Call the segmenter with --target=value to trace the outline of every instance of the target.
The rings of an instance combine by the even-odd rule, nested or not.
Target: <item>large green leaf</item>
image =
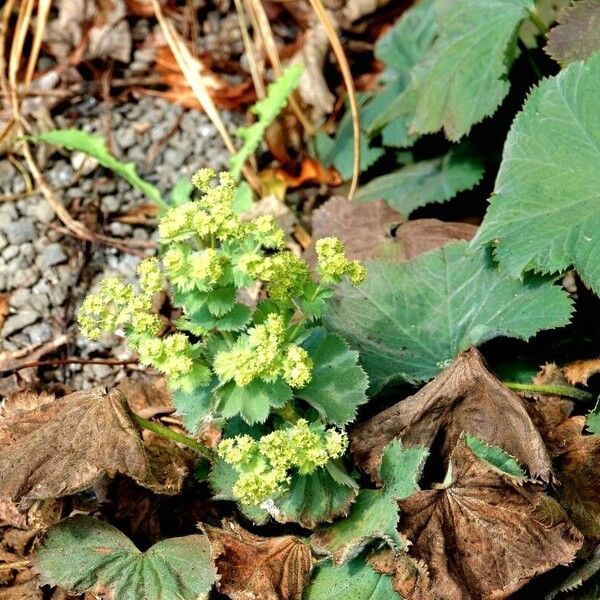
[[[43,540],[35,555],[35,561],[41,573],[43,581],[77,593],[90,592],[121,600],[200,600],[206,598],[216,579],[209,541],[202,534],[162,540],[143,553],[129,539],[113,526],[91,517],[79,515],[63,521],[51,529]]]
[[[218,382],[214,377],[208,385],[201,386],[190,392],[181,390],[171,391],[173,405],[182,418],[184,426],[190,433],[197,434],[201,428],[202,424],[211,412],[214,404],[214,392]]]
[[[344,563],[358,555],[370,541],[381,539],[388,543],[395,549],[406,549],[406,544],[397,532],[399,519],[397,502],[409,496],[418,489],[417,483],[428,451],[423,447],[402,448],[401,441],[392,441],[384,451],[380,472],[383,488],[376,490],[365,489],[360,492],[347,517],[330,526],[320,529],[311,536],[311,540],[316,550],[327,554],[338,564]]]
[[[423,134],[435,132],[443,128],[449,140],[457,140],[467,134],[473,125],[494,112],[509,91],[507,73],[514,56],[517,29],[533,7],[533,0],[437,0],[435,7],[439,36],[424,59],[414,70],[414,87],[418,97],[415,117],[411,128],[417,133]]]
[[[374,390],[380,389],[389,378],[398,377],[414,381],[429,380],[462,350],[501,335],[527,339],[540,330],[568,324],[572,308],[568,296],[559,288],[543,278],[529,277],[522,282],[504,277],[497,269],[489,251],[469,252],[467,242],[455,242],[406,263],[394,264],[375,261],[367,264],[368,277],[365,283],[359,287],[341,286],[333,300],[326,322],[361,352],[361,361],[368,373]]]
[[[480,244],[491,242],[495,243],[495,257],[511,276],[516,277],[529,270],[545,273],[562,271],[574,265],[585,283],[596,292],[600,292],[600,168],[600,52],[586,63],[573,63],[555,77],[544,80],[530,94],[521,113],[517,115],[505,143],[503,157],[491,202],[479,233],[473,243]]]
[[[330,333],[326,333],[324,329],[317,329],[303,344],[312,359],[314,366],[311,380],[308,385],[295,391],[295,396],[304,400],[312,406],[328,421],[341,426],[351,421],[355,418],[358,406],[367,402],[366,391],[368,387],[368,377],[358,363],[358,352],[349,349],[346,343],[338,336]]]
[[[31,137],[37,141],[41,141],[71,150],[82,152],[96,159],[99,163],[124,179],[134,187],[140,190],[152,201],[162,208],[168,207],[162,198],[158,188],[138,176],[134,162],[126,163],[118,160],[110,153],[102,137],[92,135],[82,130],[74,129],[63,129],[50,131]]]
[[[403,600],[392,588],[392,578],[387,575],[382,575],[378,573],[365,561],[364,557],[359,557],[350,562],[339,566],[328,562],[319,567],[312,585],[308,589],[305,595],[305,600]]]
[[[445,201],[453,197],[459,192],[473,188],[480,180],[484,172],[483,161],[466,147],[452,148],[446,155],[434,159],[421,161],[407,165],[392,173],[375,178],[359,189],[355,197],[355,202],[362,202],[383,199],[394,209],[407,216],[414,210],[429,203]]]

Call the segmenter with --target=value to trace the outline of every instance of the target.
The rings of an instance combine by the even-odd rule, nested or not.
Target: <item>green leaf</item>
[[[563,66],[576,61],[588,59],[600,49],[600,0],[581,0],[566,8],[560,13],[558,25],[551,30],[547,36],[548,42],[544,50],[554,59]]]
[[[525,478],[526,474],[515,458],[498,446],[489,445],[479,438],[469,434],[465,434],[465,441],[477,458],[514,477]]]
[[[235,286],[231,285],[214,289],[207,294],[207,306],[211,314],[216,317],[222,317],[228,313],[230,313],[234,307],[236,295],[236,290]]]
[[[359,557],[350,562],[337,567],[329,561],[320,566],[312,583],[306,593],[305,600],[403,600],[392,588],[392,580],[391,576],[378,574],[363,557]]]
[[[226,384],[215,391],[219,401],[218,408],[223,417],[228,418],[239,414],[249,424],[264,422],[269,415],[271,408],[279,408],[286,404],[293,396],[291,388],[279,378],[274,383],[268,383],[258,380],[252,381],[248,385],[241,387],[232,382]]]
[[[109,152],[102,137],[92,135],[84,131],[75,129],[59,129],[32,136],[32,140],[44,142],[75,151],[82,152],[96,159],[99,163],[124,179],[131,185],[139,190],[162,209],[168,208],[159,191],[156,187],[138,176],[133,162],[125,163],[117,159]]]
[[[438,36],[431,49],[413,71],[414,83],[417,99],[415,118],[411,126],[415,133],[422,134],[435,132],[443,128],[449,140],[457,140],[467,134],[473,125],[494,112],[507,94],[510,86],[506,75],[513,61],[517,30],[534,5],[532,0],[438,0],[435,5]]]
[[[289,97],[298,86],[304,69],[302,63],[287,67],[278,79],[270,84],[267,89],[267,94],[265,98],[255,103],[249,110],[259,118],[252,126],[238,128],[237,135],[243,141],[242,145],[235,154],[231,156],[230,161],[231,172],[237,178],[240,174],[246,160],[258,147],[263,139],[266,129],[277,117],[286,105]]]
[[[194,187],[190,180],[186,176],[178,180],[171,191],[170,198],[171,205],[178,206],[191,200]]]
[[[317,330],[302,344],[312,359],[314,366],[311,380],[308,385],[295,391],[295,396],[304,400],[312,406],[328,421],[341,426],[351,421],[355,418],[358,406],[367,402],[366,391],[368,384],[368,379],[365,373],[358,363],[358,353],[349,349],[346,343],[336,335],[328,333],[322,328]]]
[[[595,406],[588,414],[586,418],[586,427],[589,432],[596,435],[600,435],[600,400],[598,400]]]
[[[506,272],[515,278],[530,270],[545,273],[554,273],[575,266],[584,282],[600,294],[600,134],[600,111],[597,104],[600,91],[600,52],[586,63],[574,63],[554,77],[544,80],[531,92],[522,110],[515,119],[505,143],[502,161],[489,207],[480,230],[472,244],[495,243],[495,257]]]
[[[454,242],[403,264],[392,264],[375,261],[367,263],[367,281],[359,287],[340,286],[327,315],[327,323],[361,352],[361,361],[369,376],[374,390],[380,389],[390,378],[397,377],[410,381],[424,381],[433,377],[462,350],[502,335],[526,340],[540,330],[568,324],[572,308],[568,297],[561,289],[545,279],[531,276],[522,282],[506,278],[496,268],[490,251],[468,252],[467,242]]]
[[[357,203],[383,199],[393,208],[402,214],[407,216],[416,209],[429,203],[446,201],[458,193],[472,188],[482,179],[484,168],[481,158],[464,146],[451,149],[446,155],[435,159],[421,161],[407,165],[392,173],[375,178],[359,189],[355,197]]]
[[[75,593],[91,592],[122,600],[139,600],[143,598],[155,600],[205,600],[217,578],[212,559],[210,542],[202,535],[193,535],[160,541],[145,552],[140,552],[129,539],[113,526],[88,516],[79,515],[63,521],[49,530],[36,552],[35,560],[45,583],[59,586]]]
[[[171,391],[172,402],[177,412],[182,418],[184,427],[192,434],[197,434],[206,418],[212,412],[214,401],[214,393],[217,383],[216,377],[209,384],[198,388],[191,392],[186,392],[181,390]]]
[[[249,210],[252,205],[254,197],[252,189],[246,181],[242,181],[237,185],[232,205],[232,210],[235,215],[241,215],[248,210]]]
[[[400,441],[392,441],[385,450],[380,470],[380,476],[384,484],[381,490],[362,490],[353,504],[348,517],[318,531],[311,536],[311,542],[317,551],[325,553],[333,559],[336,564],[341,564],[355,557],[372,541],[381,539],[397,550],[406,550],[406,544],[397,532],[399,519],[397,501],[406,498],[418,490],[417,481],[421,473],[427,453],[426,448],[416,447],[404,449]]]
[[[348,475],[343,482],[336,471],[340,469],[339,465],[332,466],[329,462],[325,467],[318,469],[309,475],[294,475],[289,489],[274,500],[272,505],[265,507],[274,518],[280,523],[295,522],[308,529],[313,529],[318,523],[329,522],[338,517],[347,513],[358,492],[358,487]]]

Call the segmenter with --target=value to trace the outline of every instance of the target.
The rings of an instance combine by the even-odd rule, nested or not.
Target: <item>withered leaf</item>
[[[159,461],[158,473],[148,455],[138,429],[133,421],[124,396],[117,390],[107,393],[97,389],[77,392],[50,402],[45,402],[29,411],[11,410],[0,416],[0,497],[26,503],[39,499],[63,497],[80,491],[90,486],[104,475],[125,474],[144,486],[161,493],[174,494],[180,490],[186,470],[173,459],[171,469],[165,468],[165,460]]]
[[[452,453],[450,464],[451,482],[430,490],[420,491],[399,503],[402,515],[401,530],[413,544],[410,554],[427,565],[429,589],[425,590],[422,579],[406,600],[502,600],[519,589],[532,578],[557,566],[571,563],[583,541],[583,537],[571,523],[556,501],[538,491],[535,486],[507,475],[478,460],[461,439]],[[386,570],[395,576],[394,589],[407,591],[406,570],[398,574],[392,564]]]
[[[206,525],[201,527],[210,540],[219,576],[218,589],[233,600],[301,600],[304,589],[308,582],[313,564],[313,559],[308,545],[296,536],[286,536],[267,538],[254,535],[231,521],[224,521],[222,529]]]
[[[598,465],[600,461],[600,435],[583,435],[583,430],[585,426],[585,417],[577,416],[570,419],[557,430],[559,436],[562,432],[564,440],[564,451],[555,459],[555,464],[558,482],[556,493],[559,500],[575,524],[589,542],[600,543],[600,483],[598,477]]]
[[[522,399],[504,386],[498,379],[487,370],[482,356],[477,349],[472,348],[460,354],[446,369],[414,395],[403,400],[357,427],[352,436],[351,443],[356,460],[371,476],[376,478],[383,450],[393,439],[400,438],[405,446],[417,445],[431,447],[435,440],[440,443],[440,452],[445,465],[462,432],[466,432],[481,439],[489,445],[498,446],[517,459],[520,464],[527,467],[531,475],[545,480],[549,479],[551,470],[550,459],[541,437],[528,414]]]
[[[442,246],[451,240],[471,240],[477,232],[477,226],[468,223],[458,222],[446,222],[435,219],[420,219],[406,222],[398,228],[395,235],[398,247],[397,254],[397,260],[407,261]]]
[[[344,242],[348,257],[353,260],[364,260],[377,257],[382,253],[393,255],[395,247],[394,239],[392,233],[393,228],[406,220],[404,216],[389,207],[385,202],[380,200],[362,204],[350,202],[345,198],[340,196],[334,196],[313,213],[313,242],[307,249],[305,255],[306,260],[312,265],[316,264],[315,241],[321,238],[334,235]]]
[[[589,378],[596,374],[600,373],[600,358],[579,360],[566,364],[562,369],[567,382],[573,385],[580,384],[587,385]]]

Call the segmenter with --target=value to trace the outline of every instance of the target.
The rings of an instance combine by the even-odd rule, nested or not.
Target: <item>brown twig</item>
[[[78,364],[85,365],[87,364],[100,365],[123,366],[131,364],[136,364],[140,361],[136,359],[125,359],[121,360],[117,359],[81,359],[73,357],[61,359],[53,359],[32,361],[18,365],[14,367],[3,369],[2,372],[14,373],[24,369],[45,366],[62,366],[72,364]]]

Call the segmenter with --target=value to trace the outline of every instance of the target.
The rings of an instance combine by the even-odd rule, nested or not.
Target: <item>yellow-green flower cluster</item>
[[[77,318],[83,334],[94,340],[99,338],[105,333],[113,333],[122,328],[135,336],[154,335],[160,330],[160,320],[158,316],[151,313],[151,309],[154,295],[162,289],[162,274],[155,259],[149,258],[141,262],[138,268],[141,291],[137,294],[132,286],[114,277],[107,278],[102,281],[99,289],[96,293],[88,295],[83,302],[78,312]]]
[[[339,283],[345,275],[348,275],[351,283],[357,285],[363,282],[366,275],[364,267],[357,261],[351,261],[347,259],[342,242],[337,238],[332,236],[320,239],[316,243],[316,251],[318,262],[318,270],[322,277],[323,283]]]
[[[288,301],[300,295],[310,278],[310,272],[307,263],[290,252],[286,250],[266,259],[264,265],[261,275],[261,279],[267,282],[267,290],[270,297],[277,301]]]
[[[144,364],[149,365],[166,374],[168,377],[176,379],[190,372],[193,367],[193,348],[188,338],[183,334],[178,333],[162,338],[149,337],[144,339],[140,342],[138,350],[140,357],[140,361]]]
[[[301,347],[286,342],[284,318],[277,314],[269,314],[264,323],[250,328],[247,333],[241,335],[230,350],[218,352],[215,357],[213,367],[222,382],[234,380],[237,385],[242,387],[259,378],[269,382],[281,376],[291,387],[300,388],[310,381],[313,364],[307,352]]]
[[[279,495],[287,489],[291,480],[290,471],[296,470],[303,475],[310,475],[329,461],[341,457],[345,451],[348,443],[346,434],[333,429],[327,429],[320,423],[310,423],[300,418],[293,426],[275,431],[257,440],[245,435],[223,440],[220,444],[218,450],[220,457],[235,468],[240,474],[233,488],[233,494],[244,504],[255,505]]]

